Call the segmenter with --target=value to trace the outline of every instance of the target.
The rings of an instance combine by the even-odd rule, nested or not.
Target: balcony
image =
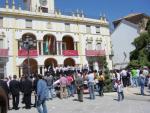
[[[63,55],[66,56],[78,56],[78,51],[76,50],[63,50]]]
[[[0,48],[0,57],[8,57],[8,49],[4,49]]]
[[[86,54],[86,56],[105,56],[105,50],[85,50]]]
[[[20,49],[18,52],[18,56],[23,56],[21,57],[28,56],[28,51],[24,49]],[[29,56],[38,56],[38,51],[35,49],[31,49],[33,50],[29,50]]]

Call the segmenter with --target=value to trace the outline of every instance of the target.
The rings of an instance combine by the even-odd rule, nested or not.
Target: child
[[[120,101],[124,99],[123,87],[123,83],[122,85],[121,81],[117,81],[117,85],[116,83],[117,87],[116,85],[118,96],[118,101]]]

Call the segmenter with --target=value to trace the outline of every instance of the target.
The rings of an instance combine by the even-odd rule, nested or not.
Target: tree
[[[135,39],[132,43],[133,46],[135,46],[135,51],[134,49],[131,53],[130,51],[130,64],[129,62],[128,67],[137,67],[147,65],[145,66],[150,66],[150,53],[148,53],[147,46],[149,43],[150,45],[150,19],[147,23],[147,27],[146,28],[147,32],[141,33],[139,37],[135,38]]]
[[[110,76],[110,72],[107,65],[108,65],[107,61],[106,60],[106,56],[101,57],[99,59],[99,63],[100,61],[103,66],[103,71],[105,75],[105,79],[104,84],[105,84],[104,88],[104,92],[112,92],[113,91],[112,88],[112,82]]]

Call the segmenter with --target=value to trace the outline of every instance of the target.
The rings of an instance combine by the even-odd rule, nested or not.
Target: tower
[[[23,0],[26,1],[28,3],[30,3],[30,11],[37,12],[51,13],[54,13],[54,0]]]

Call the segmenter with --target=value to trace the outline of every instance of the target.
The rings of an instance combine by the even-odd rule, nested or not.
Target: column
[[[40,44],[38,40],[37,42],[37,45],[38,55],[40,55],[40,51],[39,44]]]
[[[56,51],[57,51],[57,55],[59,55],[59,42],[58,41],[56,42],[57,46]]]
[[[45,72],[44,67],[43,65],[42,67],[42,74],[43,76]]]
[[[38,74],[40,74],[40,66],[38,66]]]
[[[40,45],[41,43],[41,54],[42,56],[44,52],[43,51],[43,41],[41,41]]]
[[[23,72],[23,68],[22,67],[18,67],[20,68],[20,74],[22,77]]]
[[[62,40],[60,43],[60,48],[61,54],[62,56]]]
[[[76,50],[76,42],[74,42],[74,50]]]

